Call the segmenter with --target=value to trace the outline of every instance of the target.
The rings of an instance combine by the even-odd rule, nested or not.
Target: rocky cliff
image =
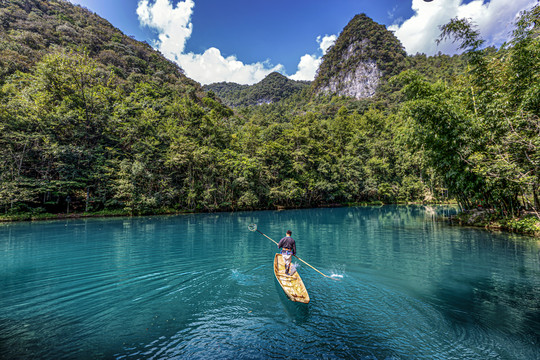
[[[331,94],[353,97],[359,99],[373,97],[381,82],[398,73],[405,67],[406,54],[399,40],[383,25],[378,24],[364,14],[355,16],[348,24],[324,57],[312,86],[314,93],[318,95]]]

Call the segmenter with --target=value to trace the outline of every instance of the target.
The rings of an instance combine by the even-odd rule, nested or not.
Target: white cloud
[[[289,77],[290,79],[297,80],[314,80],[317,70],[322,62],[322,58],[315,55],[304,54],[306,55],[302,56],[298,65],[297,72]]]
[[[218,48],[213,47],[208,49],[202,54],[187,53],[178,55],[178,61],[181,66],[189,76],[203,84],[207,84],[215,82],[226,81],[242,84],[252,84],[261,80],[270,73],[276,71],[283,71],[283,65],[272,66],[266,63],[261,63],[245,64],[241,61],[237,60],[235,56],[224,57]]]
[[[137,9],[137,14],[142,25],[153,28],[159,32],[159,40],[155,44],[166,57],[174,59],[176,55],[182,53],[184,50],[187,39],[191,36],[192,30],[191,15],[195,4],[193,0],[180,1],[174,9],[169,0],[156,0],[151,6],[147,0],[140,0]]]
[[[337,35],[325,35],[325,36],[321,38],[321,36],[317,37],[317,41],[319,44],[319,46],[324,56],[328,50],[334,44],[337,39]]]
[[[317,71],[322,61],[322,56],[306,54],[302,56],[298,65],[297,72],[289,77],[294,80],[314,80]],[[324,37],[318,36],[317,41],[319,44],[319,48],[324,56],[330,47],[334,44],[337,38],[337,35],[325,35]]]
[[[533,6],[538,1],[534,0],[493,0],[489,1],[479,0],[474,0],[465,5],[462,0],[439,0],[428,2],[421,0],[412,0],[412,8],[415,13],[412,17],[401,24],[396,24],[389,27],[402,43],[409,54],[422,53],[432,55],[438,52],[453,54],[457,52],[457,45],[449,41],[442,43],[438,46],[435,41],[440,35],[439,26],[447,23],[454,17],[471,19],[478,27],[482,38],[486,40],[485,45],[489,46],[493,45],[498,46],[508,39],[512,28],[512,24],[519,12]]]
[[[191,36],[193,28],[191,17],[195,5],[194,0],[186,0],[178,2],[175,8],[169,0],[156,0],[152,2],[148,0],[140,0],[137,9],[137,14],[141,25],[150,27],[158,32],[158,40],[154,42],[154,46],[163,53],[165,57],[178,63],[184,70],[186,75],[203,84],[224,81],[228,81],[243,84],[252,84],[258,82],[273,71],[283,71],[283,65],[272,66],[267,61],[250,64],[245,64],[233,56],[224,57],[218,49],[213,47],[208,49],[202,54],[184,53],[186,42]]]

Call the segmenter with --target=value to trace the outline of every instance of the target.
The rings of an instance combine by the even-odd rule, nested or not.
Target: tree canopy
[[[144,44],[125,36],[90,11],[63,1],[11,1],[0,3],[0,207],[4,213],[37,212],[94,211],[118,209],[132,214],[171,211],[206,211],[300,207],[363,202],[433,201],[450,195],[466,209],[481,205],[509,214],[538,210],[540,103],[538,6],[521,15],[510,42],[499,49],[485,48],[471,23],[457,19],[442,28],[442,36],[456,38],[466,51],[463,56],[405,56],[398,46],[396,52],[386,48],[384,37],[375,39],[383,55],[398,57],[398,67],[388,72],[375,97],[361,100],[337,96],[313,96],[308,83],[294,82],[276,73],[254,86],[215,84],[205,90],[184,75],[181,69]]]

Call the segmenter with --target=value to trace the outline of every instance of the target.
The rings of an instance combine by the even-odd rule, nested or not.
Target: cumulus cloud
[[[222,81],[227,81],[242,84],[252,84],[258,82],[270,73],[274,71],[283,72],[283,65],[272,66],[266,62],[249,64],[245,64],[233,56],[224,57],[218,48],[213,47],[208,49],[202,54],[187,53],[178,55],[178,61],[181,66],[189,76],[203,84],[207,84]]]
[[[314,55],[306,54],[302,56],[298,65],[296,73],[290,76],[291,79],[296,80],[314,80],[317,71],[322,61],[322,57],[335,42],[337,38],[337,35],[325,35],[324,37],[318,36],[317,41],[319,44],[319,48],[323,55]]]
[[[202,54],[184,53],[186,43],[191,36],[193,29],[191,18],[195,4],[193,0],[179,1],[175,7],[170,0],[140,0],[137,9],[137,14],[141,25],[149,27],[158,32],[158,40],[153,43],[154,47],[161,51],[164,56],[180,65],[188,76],[203,84],[224,81],[234,82],[242,84],[252,84],[262,80],[265,76],[274,71],[283,71],[283,65],[272,66],[268,61],[249,64],[245,64],[233,56],[224,57],[219,49],[213,47],[208,49]]]
[[[317,39],[318,44],[319,42],[319,46],[324,56],[328,50],[334,44],[337,39],[337,35],[326,35],[323,37],[319,36]]]
[[[400,24],[395,24],[389,27],[402,43],[409,54],[422,53],[432,55],[439,52],[452,54],[457,52],[457,45],[449,41],[437,45],[435,41],[440,35],[439,26],[446,24],[454,17],[471,19],[478,27],[482,38],[486,40],[487,47],[493,45],[498,46],[508,39],[512,29],[512,24],[520,12],[533,6],[538,1],[534,0],[493,0],[489,1],[481,0],[474,0],[466,4],[461,0],[440,0],[429,2],[422,0],[412,0],[412,8],[415,14],[409,19]]]
[[[321,58],[315,55],[305,54],[301,58],[297,68],[297,72],[289,77],[290,79],[297,80],[313,80],[319,67],[322,60]]]
[[[259,81],[272,72],[284,72],[284,67],[280,64],[274,66],[267,61],[245,64],[234,56],[223,56],[220,50],[214,47],[209,48],[201,54],[191,52],[185,53],[186,43],[191,36],[193,29],[191,18],[195,4],[194,0],[186,0],[180,1],[174,6],[171,0],[138,0],[137,14],[141,25],[154,29],[158,34],[158,38],[153,44],[155,48],[159,50],[169,59],[178,63],[184,70],[186,75],[203,84],[223,81],[234,82],[242,84],[252,84]],[[317,36],[320,54],[307,54],[301,57],[297,70],[298,71],[289,78],[297,80],[313,80],[324,55],[337,39],[336,35]]]
[[[173,7],[169,0],[156,0],[153,4],[149,4],[149,0],[142,0],[138,2],[137,13],[139,20],[141,24],[157,30],[159,39],[155,44],[166,57],[174,59],[176,55],[182,53],[184,50],[187,39],[191,36],[192,30],[191,15],[195,4],[193,0],[187,0],[178,3],[176,7]]]

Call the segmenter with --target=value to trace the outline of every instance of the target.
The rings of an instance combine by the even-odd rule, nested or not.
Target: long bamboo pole
[[[304,263],[325,277],[333,280],[340,281],[340,279],[329,276],[323,273],[308,263],[302,259],[295,255],[296,258]],[[268,236],[259,230],[257,229],[254,231],[256,231],[270,240],[277,245],[278,245],[278,243]]]

